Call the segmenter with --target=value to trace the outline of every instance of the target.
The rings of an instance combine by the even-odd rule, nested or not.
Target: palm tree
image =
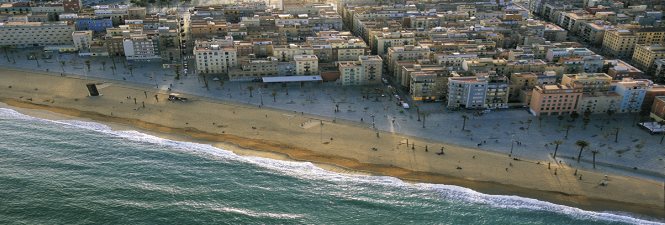
[[[130,65],[126,68],[130,71],[130,75],[133,76],[133,72],[134,66],[132,65]]]
[[[253,86],[247,86],[247,88],[249,92],[249,96],[252,97],[253,97],[252,90],[253,92],[254,88]]]
[[[593,150],[591,151],[592,155],[593,159],[592,157],[593,166],[594,170],[596,168],[595,163],[596,154],[600,153],[599,152],[598,150]]]
[[[62,61],[58,62],[60,63],[63,74],[65,71],[64,67],[66,63],[66,61]]]
[[[584,149],[585,148],[589,146],[589,143],[586,141],[582,140],[578,140],[575,144],[579,147],[580,147],[580,149],[578,155],[577,162],[579,163],[581,156],[582,152]]]
[[[560,116],[557,116],[557,118],[559,121],[559,125],[561,125],[561,121],[566,118],[562,115],[558,115]]]
[[[463,124],[462,129],[464,132],[465,128],[466,122],[468,118],[468,116],[466,115],[462,115],[463,120]]]
[[[180,64],[176,64],[174,67],[174,71],[176,75],[175,80],[179,80],[180,78],[181,71],[180,70]]]
[[[273,101],[276,102],[276,100],[277,92],[273,90],[271,94],[272,98],[273,96]]]
[[[426,118],[429,114],[428,112],[422,112],[422,127],[425,128]]]
[[[418,118],[417,117],[417,121],[421,121],[419,107],[416,103],[416,105],[414,105],[416,109]]]
[[[659,124],[661,128],[665,125],[665,120],[662,120],[657,123]],[[663,136],[661,138],[659,143],[662,144],[664,139],[665,139],[665,132],[663,132]]]
[[[561,144],[563,144],[563,140],[556,140],[551,143],[555,145],[555,150],[553,156],[554,159],[556,159],[556,154],[557,156],[558,149]]]
[[[566,130],[565,137],[563,138],[567,139],[568,138],[569,130],[575,126],[571,125],[568,124],[563,127],[567,129]]]
[[[7,61],[7,62],[11,62],[10,57],[9,59],[9,54],[8,54],[10,46],[6,45],[5,45],[1,46],[1,47],[6,57]]]
[[[579,114],[576,112],[572,112],[570,115],[571,120],[574,121],[578,118],[579,118]]]
[[[91,61],[89,60],[85,60],[84,62],[87,68],[88,73],[90,70]]]
[[[105,61],[103,61],[101,62],[102,66],[102,70],[106,71],[105,70],[105,66],[107,62]]]

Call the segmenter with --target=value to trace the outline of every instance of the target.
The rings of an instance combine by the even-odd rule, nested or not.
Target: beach
[[[608,174],[606,187],[598,184],[605,179],[605,173],[583,170],[575,172],[575,168],[554,160],[546,161],[516,160],[505,155],[392,133],[372,130],[371,125],[339,121],[298,112],[272,109],[217,101],[200,97],[183,95],[190,99],[185,102],[169,102],[167,92],[159,92],[149,87],[54,76],[2,69],[0,77],[0,100],[10,106],[30,111],[37,116],[41,110],[73,117],[126,126],[118,129],[138,129],[152,132],[161,136],[222,146],[235,151],[247,150],[243,153],[265,157],[287,156],[290,160],[307,161],[342,168],[338,170],[358,171],[369,174],[391,176],[410,181],[457,185],[471,188],[484,193],[518,195],[593,210],[627,211],[661,218],[665,217],[664,190],[662,181]],[[88,97],[85,83],[97,83],[102,96]],[[252,151],[264,151],[278,154],[261,154]],[[443,146],[444,154],[438,154]]]

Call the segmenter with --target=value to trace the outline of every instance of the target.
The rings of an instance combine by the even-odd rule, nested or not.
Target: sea
[[[131,130],[119,131],[99,123],[71,120],[50,120],[32,117],[10,109],[0,108],[0,224],[664,224],[639,216],[618,212],[594,212],[523,197],[485,194],[462,187],[449,185],[405,182],[393,177],[335,173],[306,162],[285,161],[258,157],[237,155],[230,151],[203,144],[170,140]]]

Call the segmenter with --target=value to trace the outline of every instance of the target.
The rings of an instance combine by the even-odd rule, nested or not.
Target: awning
[[[322,79],[320,75],[315,75],[317,76],[289,76],[269,77],[263,77],[262,79],[264,83],[288,82],[294,82],[315,81],[322,81]]]

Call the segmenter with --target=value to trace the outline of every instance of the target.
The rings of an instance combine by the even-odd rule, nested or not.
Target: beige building
[[[396,62],[401,61],[408,60],[413,61],[421,59],[429,59],[430,53],[429,48],[421,46],[406,45],[402,47],[390,47],[388,51],[387,57],[388,63],[388,68],[389,72],[393,73],[396,69],[400,69],[395,66]],[[408,83],[408,77],[393,77],[398,81],[403,81],[400,83]]]
[[[296,75],[302,76],[311,75],[319,75],[318,59],[316,55],[295,55],[294,58],[296,64],[295,69],[296,67]]]
[[[547,115],[562,115],[571,113],[577,111],[578,103],[583,93],[583,89],[566,85],[544,85],[540,86],[537,86],[533,89],[529,106],[531,113],[536,116]]]
[[[561,86],[569,86],[575,88],[582,88],[583,92],[586,93],[605,92],[609,91],[611,87],[612,77],[604,73],[581,73],[577,74],[564,74],[561,81]]]
[[[616,111],[621,103],[621,96],[614,92],[599,92],[595,93],[584,93],[578,103],[577,113],[582,114],[588,112],[593,114],[602,113],[606,113],[611,110],[612,111]]]
[[[5,45],[19,47],[28,47],[54,45],[72,45],[72,33],[74,32],[75,28],[73,24],[71,25],[66,22],[59,21],[57,22],[8,22],[0,23],[0,45]]]
[[[91,45],[92,41],[93,31],[89,30],[84,30],[86,31],[74,31],[72,34],[73,43],[74,47],[78,50],[82,50],[89,49]]]
[[[606,30],[603,40],[602,48],[605,53],[611,57],[624,58],[629,58],[632,56],[635,46],[638,42],[638,37],[635,33],[630,30],[625,29]]]
[[[659,59],[665,59],[665,45],[657,44],[651,45],[637,45],[635,49],[635,53],[633,55],[633,61],[636,67],[640,68],[648,74],[654,73],[655,69],[655,61]]]
[[[279,73],[278,67],[279,63],[277,59],[273,57],[269,57],[265,59],[257,59],[241,60],[240,64],[240,68],[234,68],[230,69],[228,74],[231,81],[250,81],[263,78],[261,77],[277,76]]]
[[[366,56],[359,56],[357,61],[340,61],[337,63],[340,76],[338,82],[343,85],[362,85],[375,84],[380,83],[381,79],[382,69],[383,65],[382,60],[380,56],[372,55],[368,55]]]
[[[375,34],[372,38],[370,45],[373,54],[379,55],[383,55],[387,53],[390,47],[396,47],[410,45],[415,45],[416,43],[415,34],[411,32],[403,31],[399,32],[380,32]]]
[[[207,74],[228,74],[229,70],[237,66],[237,50],[233,47],[227,47],[221,46],[217,44],[213,44],[206,47],[196,47],[193,53],[195,57],[196,63],[196,69],[198,73]]]
[[[274,47],[272,56],[278,59],[283,62],[286,62],[294,60],[294,57],[300,55],[314,55],[314,49],[310,47],[304,46],[300,46],[293,44],[291,44],[286,46]]]

